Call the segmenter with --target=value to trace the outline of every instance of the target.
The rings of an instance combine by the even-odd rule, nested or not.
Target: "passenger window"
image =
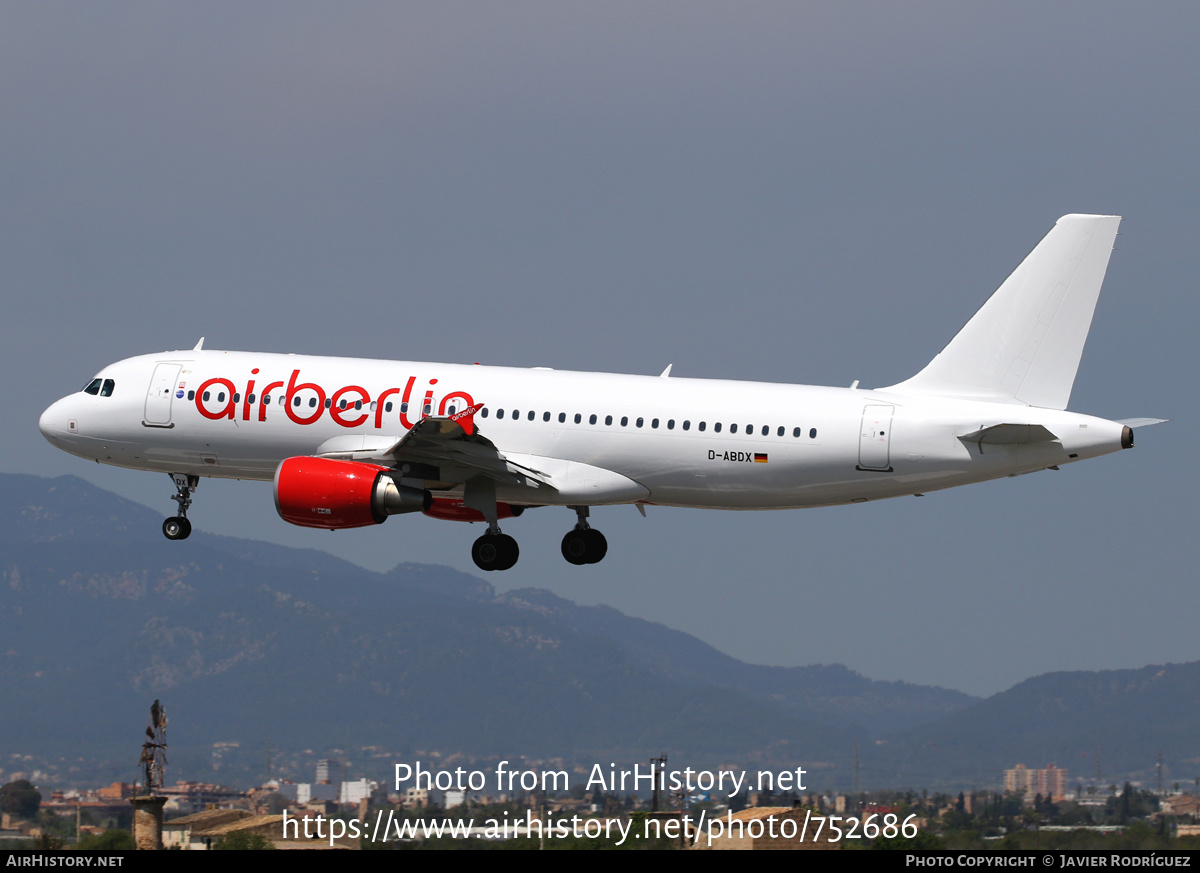
[[[770,431],[769,426],[764,425],[762,428],[761,435],[764,436],[768,436]]]
[[[706,429],[706,421],[702,421],[698,423],[698,430],[703,433]]]
[[[626,427],[628,424],[628,417],[626,416],[622,416],[620,423],[622,427]]]
[[[637,418],[635,423],[636,427],[640,428],[643,427],[644,422],[644,418],[638,417],[640,418]]]
[[[423,414],[428,415],[430,414],[432,409],[431,404],[425,404],[423,408]]]
[[[597,417],[596,414],[591,414],[589,418],[589,424],[595,425],[597,421]]]
[[[205,402],[209,401],[210,397],[210,392],[206,391],[202,393],[202,400]]]
[[[613,417],[611,415],[607,415],[605,419],[605,425],[610,427],[613,421]]]
[[[667,429],[669,430],[673,430],[675,425],[675,420],[672,419],[667,421]]]
[[[311,408],[316,407],[317,403],[317,397],[312,397],[309,401],[309,407]]]
[[[655,418],[651,420],[651,427],[656,429],[659,425],[659,419]]]
[[[247,399],[248,404],[252,404],[254,403],[256,399],[256,395],[254,394],[250,394]]]
[[[551,417],[551,412],[547,411],[543,413],[543,422],[549,422]]]
[[[793,428],[793,437],[796,438],[800,437],[801,433],[801,429],[798,427]]]
[[[360,400],[356,400],[354,406],[355,410],[361,410],[362,406],[362,401]]]
[[[489,411],[487,407],[480,410],[480,414],[483,418],[487,418],[489,414]]]
[[[580,424],[582,420],[582,418],[581,414],[577,413],[576,413],[574,417],[574,423],[576,424]]]
[[[720,433],[722,429],[722,423],[718,422],[714,424],[714,433]]]
[[[738,430],[738,425],[735,423],[730,425],[730,433],[736,434]]]
[[[298,395],[294,399],[293,406],[298,408],[301,404],[301,399]]]
[[[96,378],[83,389],[83,392],[94,396],[98,395],[100,389],[102,384],[102,379]]]
[[[400,408],[400,413],[407,413],[409,404],[406,402],[402,402]]]
[[[497,411],[497,418],[499,419],[503,419],[505,414],[503,409],[502,408]]]
[[[100,392],[100,397],[107,397],[111,396],[115,387],[115,382],[111,379],[105,379]]]
[[[565,423],[566,418],[566,414],[563,412],[559,412],[558,419],[559,423]]]
[[[385,412],[389,413],[392,411],[393,405],[391,401],[385,402]]]
[[[223,392],[219,392],[217,397],[217,401],[220,402],[224,402],[225,400],[225,393]]]
[[[232,399],[235,404],[239,402],[240,402],[240,395],[239,393],[235,393]]]
[[[194,390],[189,390],[187,394],[187,398],[189,401],[194,400],[195,394]],[[264,399],[269,400],[269,397]]]
[[[516,421],[519,417],[519,410],[515,409],[513,411],[512,409],[511,418]]]
[[[809,437],[813,439],[815,439],[817,435],[817,430],[816,428],[812,428],[809,432]]]
[[[370,410],[374,412],[377,406],[377,401],[371,401],[370,406]]]
[[[690,430],[690,421],[686,420],[685,420],[682,425],[682,430],[686,431]]]

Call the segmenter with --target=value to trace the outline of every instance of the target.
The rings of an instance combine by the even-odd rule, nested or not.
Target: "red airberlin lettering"
[[[267,409],[267,405],[270,399],[271,392],[284,386],[283,381],[276,381],[268,384],[263,390],[259,400],[259,406],[258,421],[262,422],[266,421]]]
[[[417,378],[413,376],[408,379],[403,395],[401,404],[400,421],[402,425],[406,430],[411,429],[413,425],[407,416],[407,411],[412,389]]]
[[[336,391],[331,398],[330,415],[337,423],[345,427],[357,427],[367,420],[370,414],[364,413],[351,420],[343,419],[343,412],[353,411],[353,399],[349,403],[346,410],[341,409],[339,405],[343,395],[349,393],[357,393],[363,405],[369,402],[369,395],[364,388],[357,386],[346,386]]]
[[[303,425],[314,423],[323,413],[326,396],[324,390],[318,385],[314,383],[302,383],[297,386],[296,381],[300,372],[297,368],[292,373],[288,383],[285,400],[286,406],[286,413],[293,422]],[[317,393],[317,399],[316,408],[312,414],[306,417],[297,414],[294,408],[295,399],[297,392],[306,389],[311,389]]]
[[[211,420],[217,420],[223,418],[234,419],[236,412],[236,406],[232,397],[236,390],[230,380],[222,378],[214,378],[206,381],[200,385],[195,394],[195,402],[198,410],[205,417]],[[204,406],[204,394],[213,385],[221,385],[228,390],[228,399],[225,405],[217,412],[211,412]]]
[[[243,406],[243,421],[250,421],[250,411],[252,402],[255,380],[251,379],[247,385],[244,397]],[[256,368],[251,371],[252,374],[258,374],[260,369]]]
[[[267,421],[268,407],[277,389],[284,388],[286,393],[277,400],[290,420],[296,424],[307,425],[317,423],[327,408],[333,421],[345,428],[361,427],[373,418],[372,424],[375,429],[387,428],[384,418],[391,404],[388,399],[401,394],[398,414],[394,412],[405,431],[415,426],[409,412],[418,420],[433,412],[435,406],[440,417],[448,413],[470,433],[473,429],[473,416],[483,404],[476,405],[471,395],[464,391],[453,391],[436,401],[433,387],[425,391],[421,411],[409,410],[417,376],[409,376],[402,393],[399,387],[390,387],[381,391],[372,405],[370,392],[361,385],[349,385],[336,389],[330,396],[321,385],[314,382],[300,382],[300,369],[294,369],[286,383],[279,381],[267,382],[259,393],[255,391],[256,379],[249,379],[242,396],[241,420],[251,421],[253,405],[258,404],[257,421]],[[213,420],[238,418],[238,409],[234,397],[240,395],[232,381],[221,376],[204,381],[195,392],[196,407],[204,417]],[[211,411],[206,405],[204,395],[207,391],[212,402],[212,387],[224,388],[215,402],[222,404],[219,410]],[[430,378],[427,385],[437,385],[438,379]],[[311,392],[306,404],[302,392]],[[259,375],[259,368],[253,368],[250,375]]]

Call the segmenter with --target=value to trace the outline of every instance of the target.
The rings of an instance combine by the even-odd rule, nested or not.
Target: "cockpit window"
[[[108,397],[112,395],[115,387],[115,381],[112,379],[105,379],[100,391],[100,396],[104,397]]]
[[[98,394],[103,382],[103,380],[96,378],[83,389],[83,392],[94,396]]]

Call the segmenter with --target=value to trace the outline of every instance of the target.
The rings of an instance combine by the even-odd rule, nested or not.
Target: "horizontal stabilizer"
[[[917,375],[887,390],[1025,404],[1040,408],[1066,409],[1119,224],[1120,216],[1064,215],[951,342]]]
[[[959,440],[991,445],[1022,445],[1056,440],[1058,437],[1042,425],[1005,423],[991,426],[966,434],[960,435]]]
[[[1133,428],[1145,427],[1161,423],[1165,423],[1171,420],[1166,419],[1149,418],[1132,418],[1117,420],[1117,423]]]

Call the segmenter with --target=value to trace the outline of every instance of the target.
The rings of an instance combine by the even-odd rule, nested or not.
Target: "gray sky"
[[[593,512],[611,547],[602,565],[575,569],[561,559],[558,540],[574,521],[568,510],[541,509],[505,526],[523,547],[518,567],[486,578],[500,587],[540,586],[685,630],[744,660],[781,665],[841,662],[875,679],[901,679],[988,694],[1043,671],[1126,667],[1197,659],[1196,473],[1178,464],[1197,388],[1197,112],[1199,7],[1190,4],[1044,3],[164,4],[0,3],[0,273],[3,470],[81,477],[169,513],[168,477],[95,466],[52,449],[35,429],[40,410],[115,359],[207,341],[206,347],[650,373],[826,384],[890,385],[924,366],[1062,213],[1101,212],[1125,215],[1070,408],[1106,417],[1163,416],[1174,423],[1138,432],[1138,450],[1036,475],[864,506],[765,514],[604,507]],[[480,527],[401,517],[373,530],[326,533],[290,527],[276,516],[268,484],[203,482],[190,517],[199,529],[324,549],[379,570],[401,561],[446,563],[475,573],[468,549]]]

